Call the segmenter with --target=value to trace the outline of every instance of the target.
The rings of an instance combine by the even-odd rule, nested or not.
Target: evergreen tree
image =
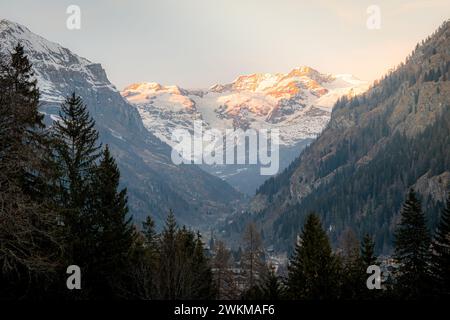
[[[159,252],[159,243],[156,243],[157,247],[155,248],[149,248],[147,240],[142,232],[140,232],[135,229],[133,233],[134,235],[128,261],[128,275],[126,278],[126,285],[125,286],[128,291],[127,298],[138,300],[151,300],[158,299],[160,296],[158,290],[158,275],[159,257],[152,254],[155,252]]]
[[[377,262],[377,258],[375,255],[374,251],[375,245],[372,237],[368,234],[366,234],[363,238],[363,239],[361,247],[361,259],[364,267],[367,269],[367,267],[371,265],[375,265]]]
[[[160,273],[159,278],[159,291],[161,295],[161,299],[173,300],[177,297],[176,282],[176,238],[178,230],[177,224],[173,213],[170,209],[160,240],[160,265],[159,269]]]
[[[47,137],[38,108],[39,104],[39,92],[36,86],[31,64],[25,54],[23,47],[19,44],[10,55],[10,59],[0,55],[0,217],[0,267],[2,271],[0,278],[0,297],[9,298],[43,296],[50,283],[47,278],[55,272],[60,261],[59,256],[61,251],[56,224],[56,210],[48,186],[52,174],[51,167],[47,162],[49,158]]]
[[[212,273],[209,260],[205,255],[205,249],[201,237],[200,233],[197,234],[195,241],[195,247],[194,252],[192,258],[192,262],[191,269],[193,273],[193,295],[189,298],[196,299],[200,299],[204,300],[213,298],[215,294],[215,291],[213,287],[213,280]]]
[[[14,91],[15,111],[16,121],[20,124],[29,129],[34,128],[44,128],[43,115],[39,113],[38,108],[40,94],[37,85],[37,81],[34,77],[34,73],[32,69],[32,65],[29,61],[28,57],[25,55],[24,48],[21,44],[17,44],[14,50],[11,54],[11,63],[10,74],[12,81],[12,90]]]
[[[94,240],[95,246],[95,251],[92,257],[91,268],[90,267],[91,284],[96,292],[95,297],[111,297],[117,294],[121,290],[123,285],[122,280],[126,273],[127,261],[133,241],[133,230],[131,226],[131,217],[128,217],[127,196],[126,189],[119,190],[120,177],[120,173],[114,159],[111,154],[108,146],[105,147],[100,162],[96,168],[91,179],[90,190],[88,201],[88,213],[90,217],[91,224],[89,230]]]
[[[158,287],[157,283],[158,279],[158,270],[160,263],[160,247],[159,236],[155,229],[155,224],[153,219],[149,215],[143,224],[144,246],[144,260],[147,267],[147,274],[146,278],[148,295],[151,299],[158,296]]]
[[[157,250],[159,238],[157,233],[155,229],[155,223],[151,216],[147,216],[146,220],[143,223],[143,230],[142,232],[145,238],[146,242],[146,246],[156,251]]]
[[[313,213],[308,215],[300,239],[296,244],[294,254],[290,261],[288,269],[288,278],[287,283],[290,297],[294,299],[304,299],[308,300],[327,299],[333,299],[338,298],[339,292],[339,268],[337,260],[332,251],[327,235],[323,229],[319,217]]]
[[[198,299],[198,296],[204,285],[198,281],[201,280],[199,276],[204,270],[203,244],[200,248],[197,246],[196,235],[184,226],[177,231],[175,243],[176,246],[174,271],[175,277],[174,289],[176,293],[175,299]],[[206,282],[205,285],[210,285],[210,279],[202,279]]]
[[[175,280],[174,287],[174,291],[176,292],[175,299],[195,299],[196,295],[196,274],[197,270],[193,270],[193,266],[195,247],[195,234],[184,226],[177,231],[175,243],[176,247],[175,257],[174,276]]]
[[[375,244],[372,237],[367,233],[363,238],[361,246],[361,279],[363,283],[363,288],[360,297],[362,299],[368,300],[369,299],[376,299],[380,298],[384,293],[379,290],[368,290],[366,283],[368,275],[367,272],[367,268],[372,265],[378,265],[378,258],[375,254]]]
[[[89,179],[92,176],[97,160],[100,156],[100,147],[97,142],[99,135],[95,127],[95,122],[90,116],[81,98],[74,93],[61,105],[60,118],[62,120],[54,122],[54,135],[57,142],[56,149],[61,171],[61,185],[65,192],[62,200],[66,207],[80,209],[86,204],[87,194],[89,190],[88,186],[90,182]]]
[[[170,211],[160,238],[159,253],[159,271],[158,284],[159,298],[167,300],[182,299],[206,299],[214,297],[214,292],[212,282],[212,273],[209,261],[205,255],[203,243],[199,234],[196,235],[185,227],[178,228],[175,218],[172,211]]]
[[[364,267],[362,264],[362,258],[360,252],[360,244],[355,234],[351,228],[347,228],[344,232],[341,238],[340,245],[341,252],[340,257],[342,265],[342,277],[341,294],[344,299],[360,299],[365,291],[367,291],[366,281],[365,280],[366,276]]]
[[[54,142],[54,158],[57,165],[59,179],[58,186],[58,201],[63,209],[60,220],[64,229],[65,243],[65,265],[75,264],[80,267],[84,276],[84,289],[79,292],[66,292],[70,297],[86,299],[95,295],[95,278],[92,273],[95,272],[99,257],[96,258],[99,235],[101,229],[99,216],[94,213],[99,207],[94,208],[94,204],[99,205],[103,199],[94,199],[93,193],[99,194],[99,190],[93,190],[93,183],[98,160],[101,154],[100,150],[101,146],[97,142],[99,135],[95,128],[95,122],[90,116],[81,98],[73,93],[61,106],[59,121],[55,121],[52,128]]]
[[[48,155],[47,143],[49,143],[43,122],[43,115],[39,113],[39,92],[32,68],[33,67],[24,53],[24,49],[19,43],[11,54],[10,63],[1,65],[2,89],[1,99],[2,105],[0,116],[2,126],[0,133],[0,145],[2,149],[3,161],[9,159],[15,162],[17,180],[24,192],[31,197],[42,196],[42,176],[47,173],[45,161]]]
[[[283,299],[285,295],[285,289],[283,284],[277,275],[273,266],[269,266],[268,271],[263,277],[262,281],[260,285],[261,299],[266,300],[274,301]]]
[[[429,292],[430,286],[429,260],[430,236],[426,224],[425,218],[421,208],[421,203],[417,198],[413,189],[411,189],[403,206],[401,212],[401,221],[395,233],[395,259],[399,264],[398,273],[396,277],[396,288],[400,297],[414,299],[426,296]]]
[[[40,94],[31,64],[24,52],[24,47],[18,44],[11,54],[11,62],[6,73],[9,84],[7,86],[6,94],[9,98],[10,125],[9,146],[10,146],[9,153],[17,156],[16,160],[21,169],[19,170],[21,187],[28,196],[36,198],[41,202],[43,197],[48,197],[51,180],[54,179],[53,164],[50,159],[50,152],[51,142],[49,138],[43,122],[44,115],[39,112],[39,98]],[[51,200],[47,198],[47,202]]]
[[[359,299],[369,300],[370,299],[377,299],[381,297],[383,293],[378,290],[368,290],[366,282],[369,275],[367,273],[367,268],[372,265],[377,265],[378,262],[375,253],[375,244],[372,237],[367,233],[363,238],[361,245],[360,251],[359,270],[360,274],[358,286],[360,290],[356,298]]]
[[[450,194],[449,192],[446,203],[446,207],[442,211],[439,224],[432,243],[433,252],[432,259],[432,269],[437,291],[439,295],[447,298],[450,297]]]
[[[130,251],[129,268],[129,274],[131,286],[130,290],[135,298],[144,300],[155,299],[160,297],[158,290],[159,270],[160,261],[159,259],[160,247],[159,236],[155,230],[155,224],[151,216],[147,216],[146,220],[142,223],[142,232],[134,231],[134,238],[132,243],[132,247]]]
[[[78,264],[85,272],[90,268],[88,264],[92,259],[96,240],[92,228],[94,222],[88,208],[88,197],[91,190],[92,179],[96,166],[96,162],[100,155],[100,147],[97,143],[98,133],[94,128],[95,124],[94,120],[90,117],[86,107],[83,103],[81,98],[74,93],[61,105],[60,120],[53,123],[53,133],[55,141],[55,160],[58,164],[60,180],[59,185],[60,189],[59,200],[64,210],[62,218],[65,229],[65,235],[67,240],[66,259],[69,264]]]

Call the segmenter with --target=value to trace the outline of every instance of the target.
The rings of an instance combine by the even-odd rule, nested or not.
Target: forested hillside
[[[252,202],[252,211],[259,213],[256,217],[269,239],[280,249],[287,249],[295,238],[306,214],[313,210],[319,213],[334,244],[346,227],[351,227],[360,234],[369,233],[375,236],[377,250],[387,253],[392,249],[393,231],[399,219],[399,210],[408,188],[413,187],[418,193],[423,202],[429,225],[435,226],[449,186],[450,174],[450,22],[446,21],[435,33],[418,45],[406,61],[375,83],[366,93],[349,99],[344,97],[336,103],[329,124],[317,140],[313,142],[291,166],[278,176],[269,180],[261,186]]]

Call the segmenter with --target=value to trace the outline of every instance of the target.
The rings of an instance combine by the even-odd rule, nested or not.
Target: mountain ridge
[[[308,143],[320,133],[328,121],[333,103],[342,95],[351,96],[367,89],[367,83],[347,74],[337,75],[323,74],[307,66],[302,66],[285,73],[259,73],[238,76],[232,83],[216,84],[206,89],[197,89],[193,90],[182,88],[176,85],[164,85],[153,82],[132,83],[121,91],[122,96],[135,106],[139,112],[147,129],[169,145],[176,146],[177,142],[172,140],[173,129],[185,129],[192,133],[194,121],[202,121],[206,129],[217,129],[223,132],[229,129],[256,129],[276,129],[280,131],[280,170],[284,169],[301,151]],[[239,190],[250,195],[255,193],[256,188],[268,178],[260,175],[258,165],[236,166],[212,166],[202,165],[204,170],[223,179]]]
[[[171,161],[171,148],[145,129],[138,111],[121,97],[118,90],[109,81],[105,71],[101,66],[77,55],[59,45],[33,33],[27,28],[19,24],[6,20],[0,20],[0,52],[6,55],[20,42],[33,65],[41,95],[42,104],[40,111],[45,114],[48,126],[57,119],[61,101],[74,91],[83,98],[91,115],[95,119],[97,129],[100,133],[101,142],[108,144],[117,161],[122,174],[123,183],[128,189],[130,210],[137,223],[144,220],[147,215],[152,214],[158,225],[162,224],[169,209],[173,209],[179,221],[187,225],[206,228],[214,222],[231,213],[242,199],[241,195],[230,186],[221,180],[204,172],[196,166],[175,166]]]
[[[393,71],[374,83],[368,91],[352,98],[342,98],[335,104],[330,121],[319,137],[283,172],[262,185],[251,202],[251,215],[245,219],[256,219],[268,238],[281,250],[285,250],[294,242],[306,214],[313,210],[318,212],[335,245],[345,227],[354,228],[359,236],[370,232],[375,238],[378,252],[389,253],[392,247],[393,235],[398,218],[398,213],[408,188],[416,188],[422,200],[430,226],[434,226],[439,215],[439,210],[450,182],[450,88],[448,81],[450,74],[450,21],[446,21],[438,30],[416,47],[412,54]],[[232,224],[225,228],[225,232],[230,232],[243,222],[234,216]]]
[[[337,98],[343,95],[351,96],[367,90],[367,82],[360,80],[349,74],[330,75],[320,73],[316,70],[306,66],[302,66],[285,73],[257,73],[238,76],[233,82],[225,84],[215,84],[206,89],[188,89],[173,85],[165,85],[155,82],[146,82],[134,83],[124,88],[121,93],[129,102],[137,106],[143,118],[148,115],[153,126],[147,125],[148,129],[167,143],[171,144],[169,132],[155,130],[155,121],[157,117],[150,116],[153,108],[158,113],[165,111],[173,113],[187,111],[193,114],[192,120],[198,118],[204,120],[207,124],[216,128],[225,128],[236,127],[243,128],[252,127],[256,128],[277,125],[281,127],[290,122],[301,121],[295,117],[303,107],[304,113],[312,108],[318,112],[323,111],[329,112]],[[313,137],[320,132],[323,122],[309,132],[306,127],[303,135],[294,134],[291,138],[282,135],[282,143],[287,145],[294,144],[300,140]],[[213,118],[209,113],[219,117],[222,121]],[[209,94],[210,98],[205,102],[201,101],[207,99]],[[291,119],[286,119],[291,115]]]

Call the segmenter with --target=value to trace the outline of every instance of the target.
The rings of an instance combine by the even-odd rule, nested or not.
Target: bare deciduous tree
[[[264,252],[261,237],[254,223],[249,223],[244,231],[243,242],[243,246],[244,250],[241,263],[245,278],[246,283],[245,284],[246,289],[250,289],[254,287],[258,278],[265,270],[264,257]]]

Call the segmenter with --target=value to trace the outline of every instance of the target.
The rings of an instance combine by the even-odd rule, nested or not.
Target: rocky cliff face
[[[279,246],[285,248],[294,241],[306,213],[316,211],[320,213],[332,239],[337,240],[344,227],[351,226],[361,234],[367,232],[375,235],[378,250],[389,251],[392,243],[392,233],[396,223],[399,209],[408,188],[415,187],[420,194],[431,226],[436,222],[440,203],[449,189],[450,157],[450,22],[446,21],[441,28],[417,47],[411,55],[395,70],[376,83],[365,93],[350,99],[340,99],[334,107],[329,124],[316,141],[283,173],[263,185],[252,201],[253,211],[259,212],[258,220],[272,236],[271,240],[277,242]]]
[[[155,217],[158,223],[162,222],[171,207],[181,223],[197,227],[205,227],[231,213],[241,198],[240,194],[223,181],[206,173],[195,166],[177,166],[172,163],[170,156],[171,148],[146,129],[137,110],[126,101],[109,81],[105,71],[100,65],[78,56],[70,51],[33,33],[24,26],[5,20],[0,20],[0,52],[6,54],[19,42],[23,45],[34,69],[41,95],[42,106],[40,111],[46,114],[46,120],[49,125],[58,118],[59,106],[66,96],[74,92],[82,97],[95,121],[103,143],[109,144],[118,162],[122,175],[123,184],[128,188],[131,213],[137,221],[143,220],[148,213]]]

